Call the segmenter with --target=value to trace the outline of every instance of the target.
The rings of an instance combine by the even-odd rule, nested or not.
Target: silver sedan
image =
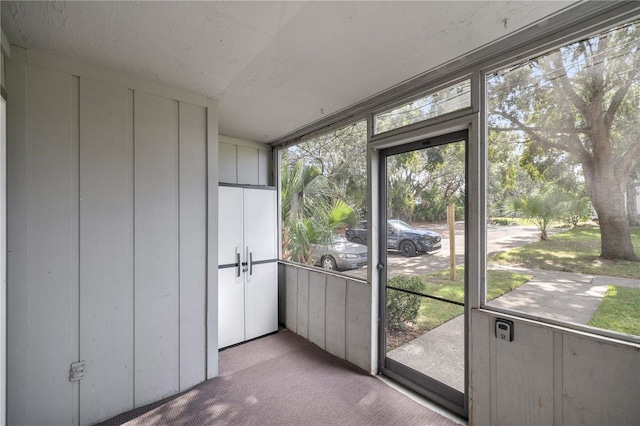
[[[348,270],[360,268],[367,265],[367,246],[349,242],[343,237],[333,233],[332,240],[329,244],[312,244],[312,256],[314,264],[328,270]]]

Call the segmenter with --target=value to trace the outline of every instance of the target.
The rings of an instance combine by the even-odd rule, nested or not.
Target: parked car
[[[406,256],[414,256],[418,253],[426,253],[441,249],[441,236],[437,232],[415,228],[400,220],[390,218],[387,222],[387,245],[388,249],[394,249]],[[357,228],[349,228],[345,229],[345,237],[350,241],[356,243],[363,244],[367,244],[367,225],[366,221],[360,221]]]
[[[314,264],[328,270],[348,270],[360,268],[367,265],[367,247],[362,245],[350,242],[343,237],[336,234],[332,234],[332,241],[328,244],[312,244],[312,257]]]
[[[348,241],[359,244],[367,245],[367,221],[359,221],[356,228],[346,227],[345,230],[345,237]]]

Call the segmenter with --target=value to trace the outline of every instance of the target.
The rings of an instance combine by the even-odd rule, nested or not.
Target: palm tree
[[[540,232],[539,236],[541,240],[548,240],[547,230],[552,220],[561,217],[563,210],[563,201],[561,195],[555,193],[545,194],[533,193],[535,194],[525,195],[512,201],[511,206],[514,211],[518,211],[538,226]]]
[[[338,198],[338,189],[317,167],[304,165],[301,160],[291,165],[283,165],[281,188],[283,228],[282,251],[284,260],[290,260],[305,264],[311,264],[311,244],[318,243],[327,244],[330,240],[331,233],[338,227],[346,225],[356,225],[356,216],[354,210],[342,200]]]

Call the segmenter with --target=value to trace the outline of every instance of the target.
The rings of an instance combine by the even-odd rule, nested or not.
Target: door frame
[[[378,170],[378,222],[378,243],[377,248],[379,259],[378,267],[379,271],[378,342],[378,371],[397,382],[463,417],[468,419],[469,407],[469,384],[470,372],[469,341],[471,305],[469,278],[469,191],[471,186],[469,182],[470,160],[470,145],[471,129],[467,128],[461,130],[451,128],[451,132],[431,137],[426,135],[420,139],[381,149],[379,153]],[[387,157],[398,154],[461,141],[465,140],[465,240],[464,244],[465,254],[464,339],[464,384],[465,392],[461,393],[445,384],[424,375],[396,361],[386,358],[386,305],[387,267],[388,263],[386,223],[387,217]]]

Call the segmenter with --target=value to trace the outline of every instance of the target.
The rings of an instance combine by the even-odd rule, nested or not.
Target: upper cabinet
[[[271,185],[271,156],[272,150],[270,146],[221,135],[219,137],[219,182],[226,183],[249,185]]]

